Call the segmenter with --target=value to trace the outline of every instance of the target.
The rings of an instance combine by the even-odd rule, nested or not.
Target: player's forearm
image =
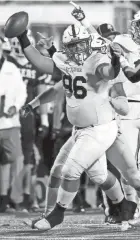
[[[41,105],[42,104],[48,103],[54,101],[57,94],[60,90],[61,89],[62,89],[63,84],[61,80],[60,83],[59,81],[56,85],[55,83],[55,86],[48,89],[39,95],[33,100],[29,103],[32,107],[33,108],[35,108]]]
[[[53,60],[50,58],[44,56],[40,54],[38,50],[31,45],[28,46],[28,47],[24,49],[24,51],[25,55],[30,62],[37,68],[40,72],[45,73],[52,75],[53,73],[53,66],[54,68]]]
[[[138,70],[132,68],[128,66],[129,67],[125,67],[123,70],[124,73],[127,78],[133,83],[139,82],[140,80],[140,69]]]
[[[125,75],[132,83],[136,83],[136,82],[140,81],[140,64],[137,64],[139,65],[135,68],[130,67],[129,63],[128,63],[127,59],[124,58],[126,57],[121,56],[120,61],[121,67]]]
[[[48,103],[54,101],[55,97],[57,93],[57,91],[54,87],[50,87],[52,88],[48,89],[39,95],[34,99],[30,102],[28,103],[31,105],[33,109],[41,105],[42,104]]]
[[[119,115],[126,116],[129,112],[129,107],[128,102],[126,97],[122,96],[119,96],[115,98],[110,98],[110,103],[115,110]]]
[[[41,72],[46,73],[52,75],[53,73],[54,64],[52,59],[50,58],[48,58],[40,54],[38,50],[31,45],[30,40],[29,40],[27,35],[27,31],[23,32],[18,38],[19,41],[23,51],[25,54],[25,55],[30,62]]]
[[[85,16],[85,19],[81,20],[80,23],[86,28],[89,33],[89,34],[96,33],[97,33],[96,29],[95,28],[89,21]]]

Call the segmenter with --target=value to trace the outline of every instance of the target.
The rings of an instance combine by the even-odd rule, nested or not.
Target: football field
[[[121,227],[119,225],[115,226],[108,225],[104,224],[104,217],[103,213],[99,210],[93,210],[85,213],[75,214],[69,211],[66,214],[64,223],[56,227],[48,232],[41,232],[37,230],[32,230],[22,222],[26,220],[27,216],[16,216],[13,214],[0,214],[0,239],[10,239],[14,240],[15,239],[20,240],[24,239],[37,240],[81,240],[95,239],[112,240],[140,240],[140,228],[130,229],[126,231],[121,231]],[[30,217],[31,218],[38,216],[38,214],[31,214]]]

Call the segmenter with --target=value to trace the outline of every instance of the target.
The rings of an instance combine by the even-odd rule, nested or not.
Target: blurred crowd
[[[25,118],[21,118],[20,114],[20,110],[22,106],[30,101],[47,88],[49,88],[61,79],[61,75],[59,73],[53,76],[46,75],[41,73],[31,65],[25,57],[19,44],[17,39],[13,39],[9,41],[2,36],[0,39],[0,72],[1,76],[0,81],[0,160],[0,212],[15,211],[23,211],[21,212],[35,211],[39,209],[39,200],[37,196],[37,190],[36,186],[38,176],[43,177],[48,176],[56,156],[58,153],[61,147],[70,136],[72,128],[66,117],[64,92],[62,91],[58,94],[55,101],[48,104],[41,105],[39,108],[36,108],[34,114],[30,114]],[[73,212],[82,212],[91,207],[86,198],[86,190],[88,182],[87,176],[84,173],[81,178],[81,187],[73,202]],[[44,48],[42,44],[38,44],[37,47],[41,54],[52,57],[50,53]],[[29,31],[30,40],[34,46],[35,44],[35,40],[31,32]],[[98,194],[99,198],[97,204],[99,205],[102,197],[99,190]]]

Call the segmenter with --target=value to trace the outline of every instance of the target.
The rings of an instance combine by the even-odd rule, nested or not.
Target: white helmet
[[[134,18],[131,22],[130,20],[129,33],[130,33],[133,40],[136,44],[140,45],[140,11],[138,11],[134,16]]]
[[[11,39],[10,40],[10,41],[12,52],[16,57],[25,57],[19,42],[17,38],[16,37]],[[28,30],[28,31],[27,35],[32,45],[35,46],[35,40],[32,34],[31,30]]]
[[[63,44],[65,52],[69,59],[77,63],[78,65],[83,64],[86,59],[90,56],[92,52],[91,45],[91,36],[88,32],[83,26],[76,25],[72,24],[74,25],[67,26],[69,27],[64,31],[62,39]]]

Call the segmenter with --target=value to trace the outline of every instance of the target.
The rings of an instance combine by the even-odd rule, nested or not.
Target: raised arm
[[[20,43],[24,53],[27,58],[40,72],[45,73],[52,75],[53,74],[54,64],[53,60],[51,58],[41,55],[37,49],[31,45],[30,40],[28,38],[27,34],[27,30],[21,34],[18,38],[18,39]]]
[[[95,28],[90,22],[87,18],[84,12],[79,5],[78,5],[71,1],[70,3],[75,7],[71,14],[75,19],[81,23],[81,25],[82,25],[86,28],[89,33],[89,34],[96,33],[97,33],[96,29]]]

